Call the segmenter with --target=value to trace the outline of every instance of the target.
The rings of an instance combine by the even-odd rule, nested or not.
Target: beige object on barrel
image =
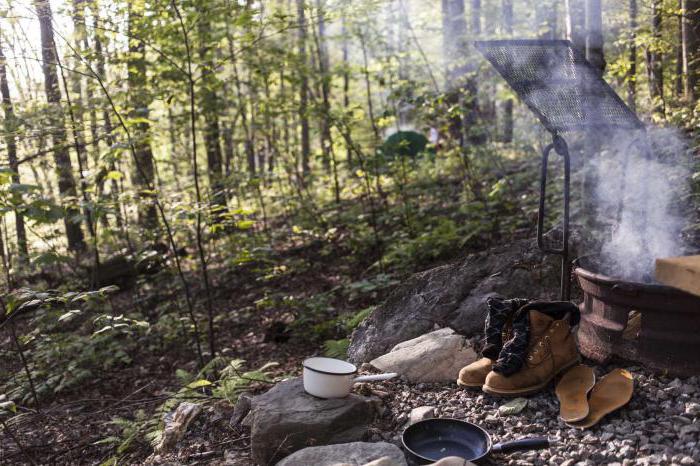
[[[677,288],[698,296],[700,296],[700,255],[666,258],[661,258],[656,260],[656,280],[663,284]]]

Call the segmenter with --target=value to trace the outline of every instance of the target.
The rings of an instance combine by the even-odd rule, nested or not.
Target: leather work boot
[[[457,383],[460,386],[468,388],[481,388],[483,385],[487,376],[492,371],[493,361],[486,357],[482,357],[482,358],[461,369],[458,376]]]
[[[536,310],[529,310],[530,329],[527,356],[520,371],[508,377],[492,371],[487,376],[482,388],[484,392],[494,395],[507,396],[520,396],[535,393],[546,387],[556,375],[581,361],[569,322],[569,314],[558,321]]]

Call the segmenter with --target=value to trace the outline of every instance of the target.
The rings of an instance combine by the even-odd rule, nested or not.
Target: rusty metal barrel
[[[611,277],[596,270],[596,262],[590,257],[575,260],[574,273],[583,291],[584,300],[581,304],[581,322],[578,332],[579,349],[584,356],[599,362],[604,362],[615,356],[640,363],[656,371],[681,376],[700,375],[700,297],[663,285],[632,282]]]

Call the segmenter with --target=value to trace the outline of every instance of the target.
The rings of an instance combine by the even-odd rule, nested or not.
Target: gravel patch
[[[479,424],[490,432],[496,441],[504,441],[526,436],[546,436],[557,440],[558,444],[548,450],[513,453],[509,455],[494,456],[491,464],[524,465],[633,465],[664,464],[689,465],[700,464],[700,376],[678,379],[652,373],[637,366],[612,366],[595,368],[598,379],[615,367],[624,367],[633,373],[635,381],[634,395],[629,404],[604,418],[599,424],[590,429],[582,430],[570,427],[558,418],[559,405],[552,386],[539,394],[528,397],[527,407],[517,415],[501,415],[497,409],[509,399],[492,397],[481,392],[462,389],[453,384],[408,384],[402,381],[371,385],[377,395],[383,398],[386,410],[374,428],[372,440],[400,443],[400,434],[407,423],[412,409],[423,406],[435,406],[436,416],[463,419]]]

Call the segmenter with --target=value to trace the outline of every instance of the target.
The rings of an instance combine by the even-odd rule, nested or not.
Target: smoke
[[[650,132],[648,140],[651,150],[645,151],[645,139],[632,140],[633,137],[644,138],[637,131],[631,135],[616,133],[612,136],[613,146],[596,159],[593,168],[597,176],[596,198],[599,214],[613,224],[610,235],[603,244],[601,252],[606,273],[618,278],[640,282],[648,282],[653,279],[654,263],[655,258],[681,255],[685,251],[681,238],[681,231],[685,223],[682,205],[682,200],[689,190],[689,174],[687,146],[676,131],[669,129],[656,129]]]

